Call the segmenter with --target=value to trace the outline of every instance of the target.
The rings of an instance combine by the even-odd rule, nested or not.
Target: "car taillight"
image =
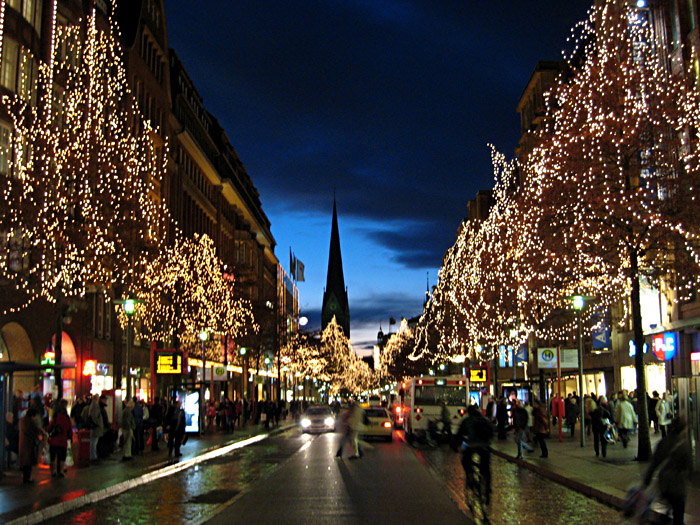
[[[423,411],[422,410],[420,407],[416,407],[415,410],[416,413],[419,414]]]
[[[398,406],[395,408],[395,412],[398,414],[400,414],[402,410],[400,406]]]
[[[385,421],[384,423],[383,421],[383,427],[386,428],[391,428],[391,423],[389,421]]]
[[[461,408],[459,410],[459,414],[462,415],[466,414],[465,413],[465,409]]]

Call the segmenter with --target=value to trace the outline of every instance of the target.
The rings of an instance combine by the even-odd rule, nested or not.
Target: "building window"
[[[16,89],[19,44],[9,37],[5,37],[3,45],[2,56],[2,63],[0,71],[0,83],[5,87],[13,91]]]
[[[9,167],[11,156],[11,146],[10,142],[11,134],[11,127],[7,123],[0,121],[0,174],[7,174],[9,171]]]

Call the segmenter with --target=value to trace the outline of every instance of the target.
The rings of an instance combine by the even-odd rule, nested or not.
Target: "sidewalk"
[[[122,451],[118,450],[110,457],[86,468],[70,467],[65,478],[51,478],[48,466],[41,465],[33,469],[33,478],[37,482],[32,485],[23,485],[21,472],[16,469],[5,472],[5,476],[0,481],[0,523],[9,524],[37,523],[89,503],[93,503],[190,466],[206,459],[228,445],[232,446],[246,439],[258,436],[262,439],[267,435],[285,430],[294,424],[292,418],[280,421],[279,427],[268,431],[260,425],[247,424],[241,429],[236,429],[233,434],[220,432],[193,437],[181,449],[182,456],[178,462],[169,461],[167,445],[161,441],[157,452],[152,452],[149,444],[141,457],[136,455],[132,461],[121,462]]]
[[[626,450],[620,442],[607,446],[607,458],[597,458],[594,451],[592,435],[586,436],[585,447],[581,448],[579,427],[574,438],[570,437],[567,431],[563,432],[562,443],[559,442],[558,427],[553,426],[551,437],[547,442],[549,458],[540,458],[539,446],[530,454],[526,453],[525,458],[521,460],[516,459],[517,447],[510,432],[506,441],[494,440],[492,447],[495,454],[539,474],[544,477],[618,508],[622,507],[628,490],[632,487],[640,485],[642,477],[649,464],[635,461],[637,449],[637,434],[633,435]],[[700,477],[696,472],[690,482],[686,507],[685,523],[700,523]],[[651,430],[652,452],[661,438],[661,434],[656,434]],[[656,501],[651,507],[655,510],[662,510]]]

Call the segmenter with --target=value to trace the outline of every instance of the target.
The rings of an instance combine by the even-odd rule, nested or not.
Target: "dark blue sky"
[[[350,0],[304,1],[225,1],[189,2],[165,0],[169,42],[182,59],[207,108],[221,122],[260,193],[264,209],[270,219],[280,261],[287,269],[290,247],[306,267],[306,282],[299,283],[301,312],[309,316],[312,328],[320,327],[320,308],[327,269],[333,195],[335,189],[346,283],[350,300],[352,342],[358,350],[372,343],[381,322],[386,333],[389,319],[420,315],[427,279],[434,286],[443,253],[453,242],[467,205],[479,189],[493,186],[488,142],[510,157],[521,133],[516,104],[538,60],[560,59],[572,26],[584,18],[591,0],[484,1]]]

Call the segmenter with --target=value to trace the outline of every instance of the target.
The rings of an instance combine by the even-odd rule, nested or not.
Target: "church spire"
[[[346,337],[350,338],[350,319],[347,292],[344,280],[337,214],[336,200],[334,194],[332,225],[328,265],[326,288],[324,292],[322,311],[322,328],[324,329],[335,315],[337,323],[342,327]]]

